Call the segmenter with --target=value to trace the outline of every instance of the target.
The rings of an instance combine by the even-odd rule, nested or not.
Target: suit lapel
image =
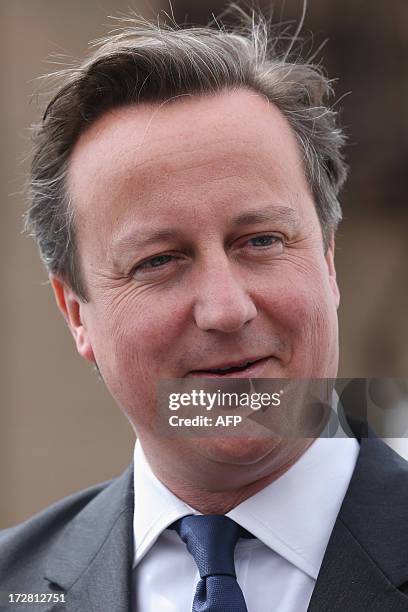
[[[120,478],[116,479],[109,485],[71,522],[50,554],[45,577],[58,590],[62,590],[66,597],[66,604],[57,604],[47,608],[47,612],[82,612],[86,610],[90,612],[99,612],[103,610],[114,610],[118,612],[129,612],[131,601],[131,573],[133,554],[133,533],[132,529],[133,509],[133,465],[130,465]]]
[[[390,581],[364,550],[345,525],[337,521],[333,531],[307,612],[360,612],[364,611],[377,612],[382,612],[390,610],[394,612],[408,612],[408,598],[399,591]]]
[[[309,607],[307,612],[354,612],[408,611],[408,597],[402,592],[408,584],[408,464],[379,439],[374,437],[361,438],[360,451],[356,467],[328,544]],[[129,612],[131,601],[131,573],[133,554],[133,465],[131,464],[121,477],[111,483],[71,522],[50,554],[45,578],[66,595],[66,603],[50,606],[45,612],[74,612],[110,610],[117,612]]]
[[[408,580],[408,464],[382,441],[369,432],[369,437],[360,439],[360,451],[355,470],[331,535],[307,612],[321,612],[326,609],[332,612],[359,612],[363,610],[377,611],[392,610],[396,612],[408,611],[408,598],[400,589],[404,589]]]

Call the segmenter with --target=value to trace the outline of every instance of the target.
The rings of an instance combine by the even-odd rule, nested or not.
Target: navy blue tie
[[[189,515],[175,522],[171,527],[176,530],[196,562],[200,576],[193,602],[192,612],[247,612],[244,597],[236,579],[234,560],[234,550],[239,537],[253,537],[231,519],[223,515]]]

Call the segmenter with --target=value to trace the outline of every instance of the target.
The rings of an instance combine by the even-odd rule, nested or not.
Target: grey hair
[[[342,217],[338,194],[345,180],[347,171],[342,152],[346,137],[337,125],[337,113],[325,103],[333,93],[331,84],[319,65],[294,57],[293,48],[294,40],[279,34],[271,20],[260,13],[248,13],[233,4],[240,17],[240,25],[228,28],[216,20],[207,27],[181,27],[176,24],[156,24],[137,16],[120,18],[120,27],[104,38],[92,43],[89,56],[79,65],[65,69],[56,74],[59,86],[33,133],[33,155],[30,184],[30,204],[26,214],[26,230],[36,238],[42,259],[49,272],[64,280],[84,302],[88,299],[80,268],[75,236],[75,214],[70,202],[66,181],[71,152],[78,138],[101,114],[118,106],[147,102],[160,103],[177,96],[188,94],[209,94],[228,89],[248,88],[265,97],[278,108],[288,121],[298,141],[303,158],[305,173],[313,195],[326,249]]]

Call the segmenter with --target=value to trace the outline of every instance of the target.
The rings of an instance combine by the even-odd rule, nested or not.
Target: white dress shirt
[[[234,508],[227,515],[253,534],[257,539],[239,539],[235,551],[235,565],[238,582],[243,592],[249,612],[301,612],[307,609],[327,544],[354,469],[360,446],[354,438],[337,437],[333,438],[318,438],[286,473],[263,489]],[[134,457],[135,468],[134,483],[135,496],[134,527],[133,601],[137,612],[191,612],[194,595],[199,576],[194,560],[175,531],[166,529],[174,521],[188,514],[200,514],[177,497],[155,477],[145,457],[139,442],[136,442]]]

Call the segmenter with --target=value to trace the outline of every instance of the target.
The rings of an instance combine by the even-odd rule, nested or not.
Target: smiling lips
[[[238,362],[232,362],[223,364],[217,367],[199,370],[193,370],[188,373],[186,377],[203,377],[207,378],[212,377],[227,377],[244,378],[259,375],[272,357],[268,356],[267,357],[250,359],[245,359]]]

